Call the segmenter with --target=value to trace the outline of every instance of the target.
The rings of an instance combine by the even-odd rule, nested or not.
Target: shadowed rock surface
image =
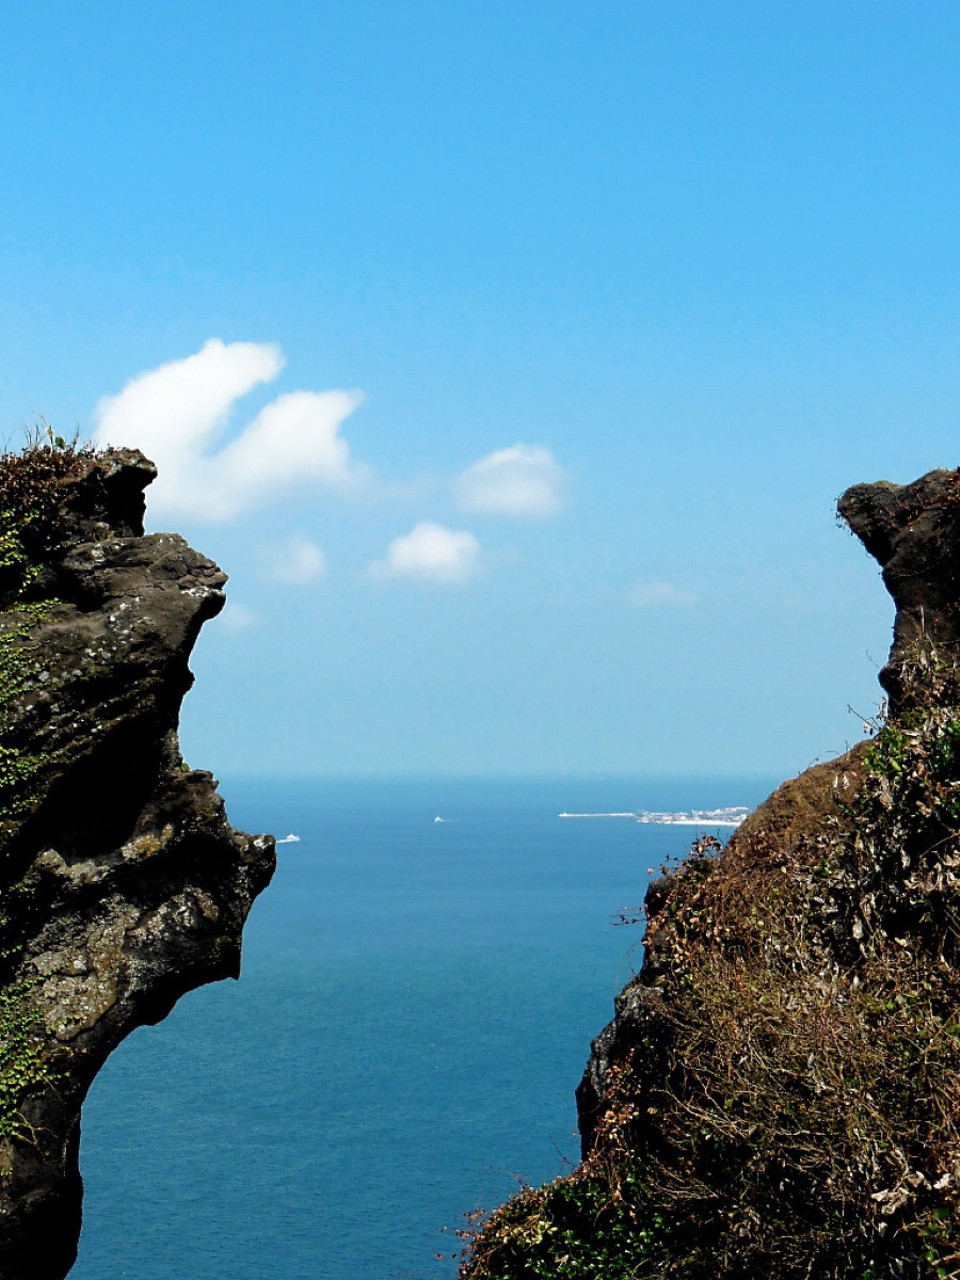
[[[83,1193],[77,1164],[81,1105],[91,1081],[109,1053],[137,1026],[162,1019],[182,994],[204,983],[239,974],[241,933],[248,910],[274,871],[273,838],[243,835],[230,827],[212,775],[186,767],[178,750],[177,727],[181,700],[193,681],[187,661],[202,624],[222,609],[225,574],[174,534],[143,535],[144,488],[156,474],[153,465],[136,451],[61,455],[44,447],[0,475],[0,689],[3,694],[0,752],[0,1272],[1,1280],[60,1280],[75,1261]]]
[[[881,678],[890,712],[874,739],[783,784],[734,834],[725,849],[706,839],[678,869],[649,886],[643,968],[615,999],[615,1018],[596,1039],[577,1096],[583,1162],[571,1175],[526,1191],[493,1214],[465,1251],[460,1276],[483,1280],[562,1276],[575,1280],[874,1280],[960,1276],[960,528],[960,472],[935,471],[908,485],[860,484],[842,495],[838,511],[879,563],[896,606],[893,646]]]
[[[884,582],[896,605],[893,646],[887,663],[879,679],[890,697],[893,711],[900,710],[905,698],[924,693],[931,664],[939,662],[955,669],[960,657],[960,556],[958,552],[958,518],[960,514],[960,472],[938,469],[903,487],[887,482],[858,485],[847,490],[838,501],[838,512],[882,567]]]

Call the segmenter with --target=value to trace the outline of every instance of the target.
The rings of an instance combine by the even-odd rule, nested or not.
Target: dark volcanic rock
[[[857,485],[846,491],[839,500],[838,512],[882,567],[883,579],[896,605],[893,648],[880,678],[895,711],[900,710],[906,691],[921,692],[929,685],[929,675],[935,666],[955,667],[960,656],[960,471],[936,470],[903,487],[887,482]]]
[[[180,756],[176,732],[181,701],[192,681],[187,662],[201,625],[221,611],[225,574],[175,535],[143,535],[143,492],[156,470],[140,453],[125,451],[79,460],[58,488],[58,539],[15,606],[0,614],[0,682],[7,696],[0,742],[2,818],[0,964],[0,1280],[60,1280],[74,1261],[80,1225],[82,1191],[77,1162],[81,1103],[103,1060],[134,1027],[162,1019],[181,995],[202,983],[239,975],[241,930],[253,900],[269,881],[275,864],[272,837],[249,837],[230,828],[212,775],[187,768]]]

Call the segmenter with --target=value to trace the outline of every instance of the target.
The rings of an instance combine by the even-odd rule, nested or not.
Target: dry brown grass
[[[864,756],[857,793],[785,834],[761,815],[716,859],[702,845],[674,877],[647,928],[645,968],[622,1005],[589,1152],[576,1173],[507,1205],[469,1245],[461,1274],[471,1280],[558,1276],[614,1280],[747,1280],[879,1280],[884,1277],[960,1277],[960,898],[960,720],[950,698],[935,697],[885,726]]]

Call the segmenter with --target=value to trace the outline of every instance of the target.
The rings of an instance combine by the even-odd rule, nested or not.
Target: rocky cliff
[[[82,1188],[77,1163],[81,1103],[104,1059],[134,1027],[162,1019],[182,994],[203,983],[239,974],[241,929],[254,897],[267,885],[274,867],[273,840],[240,834],[229,826],[212,775],[188,768],[178,750],[177,727],[180,702],[192,682],[187,660],[202,624],[222,609],[225,574],[176,535],[143,535],[144,490],[156,473],[139,452],[94,453],[51,445],[0,458],[0,1178],[0,1280],[60,1280],[73,1264],[80,1225]]]
[[[723,850],[709,839],[648,890],[644,966],[617,999],[614,1019],[596,1040],[577,1095],[583,1160],[571,1175],[523,1194],[496,1212],[470,1242],[460,1271],[463,1278],[566,1277],[572,1280],[733,1280],[879,1280],[886,1277],[960,1277],[960,529],[960,472],[938,471],[910,485],[862,484],[842,495],[839,513],[879,562],[896,606],[893,649],[881,677],[890,707],[872,738],[841,758],[786,783],[752,814]]]

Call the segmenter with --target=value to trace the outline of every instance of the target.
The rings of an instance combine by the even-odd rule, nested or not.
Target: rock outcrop
[[[176,731],[181,700],[193,681],[187,662],[200,627],[222,609],[225,574],[174,534],[143,535],[144,489],[156,472],[139,452],[92,453],[44,446],[0,459],[0,911],[0,1280],[61,1280],[75,1260],[83,1194],[77,1165],[81,1103],[103,1060],[134,1027],[162,1019],[183,993],[204,983],[239,974],[241,929],[251,904],[274,872],[273,839],[232,830],[211,774],[187,768],[180,755]]]
[[[893,712],[901,710],[906,699],[926,696],[934,668],[957,668],[960,657],[960,565],[956,530],[960,500],[960,472],[937,470],[904,487],[885,482],[853,486],[841,496],[837,511],[882,567],[884,582],[896,605],[893,643],[889,659],[879,678],[890,699]]]
[[[863,1280],[960,1275],[960,474],[938,470],[905,487],[884,483],[854,487],[840,498],[839,512],[880,564],[897,609],[891,657],[881,676],[890,709],[874,737],[840,758],[786,783],[752,814],[724,848],[702,839],[686,861],[649,888],[643,969],[617,997],[615,1018],[596,1040],[577,1095],[583,1162],[570,1176],[522,1194],[494,1214],[466,1251],[460,1275],[476,1280],[560,1276],[573,1280],[755,1280]]]

